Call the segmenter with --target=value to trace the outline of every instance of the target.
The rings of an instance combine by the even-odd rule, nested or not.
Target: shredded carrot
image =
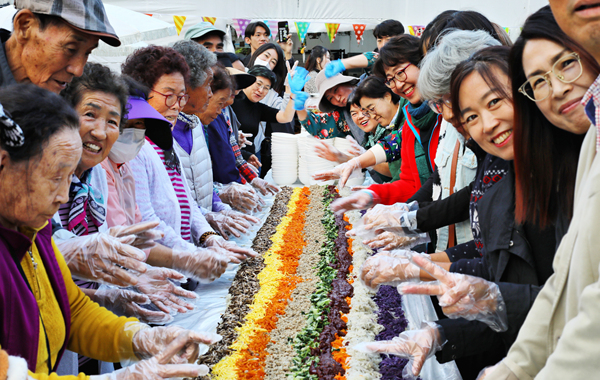
[[[264,367],[267,354],[267,346],[271,341],[269,335],[276,327],[279,315],[283,315],[291,295],[297,285],[304,280],[295,275],[303,249],[306,243],[304,239],[305,213],[310,203],[309,196],[311,191],[306,187],[302,189],[301,196],[291,217],[292,221],[289,225],[282,238],[284,242],[282,249],[277,253],[282,264],[279,270],[286,275],[280,282],[276,293],[271,300],[271,305],[266,311],[265,316],[256,322],[258,327],[264,330],[254,335],[246,348],[240,351],[241,357],[236,363],[238,379],[262,379],[265,375]]]

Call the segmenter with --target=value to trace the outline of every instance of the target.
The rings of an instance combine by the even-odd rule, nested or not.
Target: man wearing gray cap
[[[93,49],[97,47],[100,39],[112,46],[120,46],[120,41],[109,22],[101,0],[57,0],[15,0],[15,7],[19,10],[13,18],[13,33],[0,29],[0,41],[5,48],[0,50],[0,86],[6,86],[15,83],[30,82],[53,92],[58,93],[66,87],[74,77],[81,76],[89,55]]]

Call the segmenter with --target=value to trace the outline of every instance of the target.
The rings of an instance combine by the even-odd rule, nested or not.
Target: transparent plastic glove
[[[339,163],[343,163],[349,160],[350,158],[332,145],[327,144],[320,139],[318,143],[315,147],[315,152],[317,155],[319,157],[326,160]]]
[[[345,65],[343,64],[342,60],[335,60],[328,63],[325,68],[325,77],[330,78],[345,71],[346,69]]]
[[[140,273],[144,273],[147,269],[145,263],[146,256],[144,252],[128,244],[124,244],[117,238],[105,233],[98,233],[56,242],[57,247],[62,254],[73,276],[79,279],[125,287],[135,285],[137,281],[137,273],[129,272],[126,269]],[[129,235],[132,241],[134,235]]]
[[[119,238],[122,243],[129,244],[140,249],[151,249],[156,245],[155,241],[164,238],[164,233],[158,230],[153,230],[159,225],[159,221],[150,221],[148,222],[143,222],[128,226],[118,226],[112,227],[107,231],[109,235]],[[134,237],[132,242],[132,236]]]
[[[194,306],[180,298],[196,299],[196,293],[188,291],[176,285],[170,280],[181,281],[185,279],[184,275],[172,269],[151,267],[146,273],[140,276],[136,289],[143,294],[147,295],[153,303],[162,311],[169,314],[174,312],[185,313],[189,310],[193,310]]]
[[[359,144],[352,136],[346,136],[346,140],[347,140],[351,143],[351,147],[349,149],[347,153],[353,157],[357,157],[361,155],[366,152],[366,149]]]
[[[228,240],[228,234],[231,234],[239,238],[241,233],[245,233],[250,226],[248,222],[230,217],[220,212],[211,212],[204,215],[206,219],[212,228],[220,234],[224,239]]]
[[[185,351],[189,345],[196,343],[196,337],[193,332],[185,330],[174,339],[160,352],[151,358],[138,362],[133,365],[123,368],[108,375],[91,376],[91,380],[159,380],[175,378],[192,378],[207,375],[210,369],[205,365],[201,365],[182,363],[178,358],[182,350]],[[180,364],[168,364],[174,362]]]
[[[219,341],[223,338],[217,334],[205,332],[194,332],[175,326],[169,326],[167,327],[161,327],[145,328],[138,331],[134,336],[132,342],[133,351],[138,358],[142,359],[146,359],[156,355],[177,338],[181,335],[189,333],[189,337],[188,342],[180,352],[171,359],[171,363],[182,363],[195,361],[198,356],[199,343],[210,345]]]
[[[208,237],[205,241],[205,246],[213,248],[219,248],[224,250],[224,254],[228,257],[230,262],[235,263],[239,263],[249,257],[254,257],[258,254],[253,250],[240,247],[235,243],[226,241],[222,237],[213,235]]]
[[[261,211],[265,203],[262,199],[252,187],[235,183],[231,183],[226,185],[220,185],[218,193],[223,202],[229,204],[232,208],[245,213],[251,213],[257,210]]]
[[[363,217],[364,228],[367,230],[372,229],[382,229],[388,231],[396,231],[401,232],[405,229],[412,229],[412,218],[408,214],[414,211],[415,225],[416,223],[416,212],[419,208],[418,202],[414,201],[410,203],[397,203],[393,205],[385,205],[379,204],[367,211]]]
[[[375,198],[372,192],[368,190],[363,190],[356,192],[349,196],[341,198],[333,202],[330,207],[335,214],[341,214],[353,210],[359,210],[366,209],[372,206],[375,202]]]
[[[238,131],[238,138],[239,142],[238,144],[240,148],[243,148],[247,146],[252,146],[253,144],[248,138],[252,137],[253,135],[254,134],[246,133],[241,132],[243,131]]]
[[[95,302],[116,314],[120,316],[135,317],[143,322],[162,324],[172,321],[172,316],[167,312],[149,310],[140,306],[150,304],[151,300],[145,295],[123,289],[109,288],[107,289],[100,289],[96,290],[92,298]]]
[[[416,379],[418,376],[426,360],[440,350],[445,342],[441,342],[441,338],[435,322],[423,322],[420,329],[416,330],[406,331],[389,341],[369,342],[361,343],[353,347],[357,351],[369,353],[381,353],[394,355],[409,359],[402,373],[403,379]]]
[[[483,380],[490,374],[499,366],[500,362],[495,365],[486,367],[480,371],[476,380]]]
[[[173,268],[187,276],[204,283],[213,281],[224,273],[227,267],[228,262],[228,258],[224,256],[217,251],[206,248],[199,248],[194,252],[186,251],[180,251],[174,249],[172,254],[173,260]]]
[[[256,189],[263,195],[274,195],[281,190],[280,189],[280,188],[276,186],[269,183],[263,179],[258,177],[256,177],[251,181],[251,185]]]
[[[376,290],[381,284],[396,286],[406,281],[415,280],[420,278],[420,268],[411,263],[408,257],[396,256],[390,256],[381,254],[377,254],[370,257],[365,261],[360,269],[360,278],[366,286]]]
[[[346,183],[349,179],[361,176],[362,168],[359,157],[355,157],[345,163],[341,173],[338,185],[339,189],[343,189],[345,187]]]
[[[398,289],[401,294],[418,294],[437,295],[443,311],[449,318],[464,318],[470,320],[477,320],[485,323],[496,332],[506,331],[508,327],[506,306],[501,295],[498,285],[478,277],[449,272],[430,261],[418,256],[412,256],[411,261],[439,281],[435,283],[403,284]]]
[[[241,233],[246,233],[248,229],[253,225],[257,225],[260,223],[260,219],[249,215],[244,214],[233,210],[224,210],[220,212],[236,222],[235,227]],[[239,237],[239,234],[236,235],[234,230],[232,234],[237,237]]]
[[[375,237],[364,240],[363,243],[372,249],[380,249],[383,251],[389,251],[402,248],[409,249],[417,245],[430,242],[430,238],[426,233],[410,235],[399,234],[395,232],[376,230],[377,235]],[[352,236],[352,230],[351,230],[345,235]]]

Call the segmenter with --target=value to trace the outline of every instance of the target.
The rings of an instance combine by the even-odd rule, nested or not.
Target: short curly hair
[[[206,70],[215,65],[217,61],[217,58],[215,54],[196,42],[189,40],[183,40],[175,43],[172,47],[183,56],[187,63],[190,70],[189,81],[189,86],[193,89],[197,88],[203,85],[207,77]]]
[[[73,108],[77,107],[85,92],[91,91],[98,92],[103,92],[114,96],[119,100],[121,112],[120,129],[122,129],[127,121],[128,87],[120,76],[112,71],[107,67],[97,63],[88,62],[84,67],[82,76],[73,78],[72,82],[60,94]]]
[[[189,83],[190,70],[183,56],[173,48],[161,46],[151,45],[150,46],[138,49],[128,56],[126,60],[122,65],[122,73],[128,75],[148,88],[152,89],[157,82],[162,76],[179,72],[184,77],[185,83]]]

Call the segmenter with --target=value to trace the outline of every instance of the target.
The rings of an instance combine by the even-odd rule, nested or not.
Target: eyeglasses
[[[371,106],[371,109],[365,108],[361,108],[361,113],[366,116],[370,118],[373,118],[379,115],[375,112],[374,106]],[[377,99],[377,103],[378,105],[381,100],[381,97]]]
[[[447,95],[445,95],[440,99],[432,100],[428,102],[429,107],[437,114],[442,114],[443,110],[442,106],[444,105],[449,108],[452,108],[451,102]]]
[[[179,103],[179,107],[184,107],[187,103],[189,99],[189,95],[187,94],[186,94],[179,96],[172,94],[169,95],[161,93],[153,89],[151,91],[159,94],[165,97],[165,104],[167,107],[171,107],[175,105],[177,103]]]
[[[386,79],[385,84],[387,86],[391,88],[394,87],[395,89],[396,85],[396,81],[400,82],[404,82],[407,78],[406,69],[411,65],[410,61],[404,68],[395,73],[393,77]]]
[[[550,96],[552,88],[552,83],[550,79],[550,73],[554,74],[557,79],[564,83],[572,83],[581,77],[583,70],[580,57],[577,53],[573,52],[563,57],[555,62],[551,70],[541,75],[537,75],[530,78],[519,88],[519,91],[533,101],[538,102],[543,100]]]
[[[264,90],[268,92],[271,88],[269,85],[262,84],[261,82],[255,82],[255,86],[261,91]]]

